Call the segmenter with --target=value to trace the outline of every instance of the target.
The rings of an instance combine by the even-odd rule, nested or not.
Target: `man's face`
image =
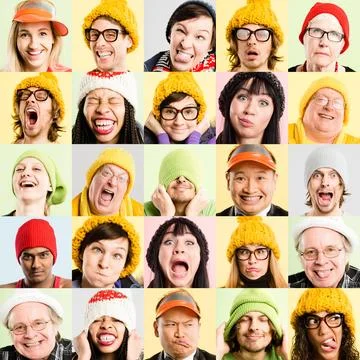
[[[28,248],[23,250],[19,258],[19,261],[27,282],[32,286],[35,287],[39,285],[52,277],[53,256],[49,249],[42,247],[36,247],[34,248]]]
[[[174,203],[187,203],[191,201],[195,196],[196,195],[195,191],[195,187],[188,179],[183,176],[180,176],[174,180],[168,185],[167,192]]]
[[[301,262],[306,275],[315,288],[336,288],[344,274],[346,265],[348,261],[348,256],[344,246],[344,237],[336,231],[326,228],[314,227],[305,230],[302,234],[299,245],[299,252],[305,252],[311,249],[318,252],[318,257],[314,260],[307,260],[301,255]],[[323,253],[324,250],[330,247],[341,250],[337,256],[332,258],[327,258]]]
[[[41,359],[47,359],[54,347],[56,342],[55,338],[58,330],[56,325],[51,322],[49,308],[44,304],[36,302],[27,302],[16,306],[11,311],[9,319],[9,328],[13,329],[22,325],[26,325],[26,330],[24,334],[16,335],[12,330],[11,335],[14,347],[21,355],[28,359],[40,360]],[[33,330],[30,325],[37,322],[47,322],[44,329],[39,331]]]
[[[178,360],[185,358],[197,350],[200,333],[200,325],[198,317],[190,310],[182,307],[176,307],[167,311],[158,318],[154,323],[154,328],[155,336],[159,337],[163,350],[172,357]]]
[[[319,168],[313,172],[308,183],[308,190],[310,197],[313,209],[317,215],[338,215],[338,211],[340,208],[340,202],[342,195],[344,191],[344,186],[338,173],[334,169],[330,168]]]
[[[244,161],[232,167],[230,171],[226,175],[227,183],[227,187],[230,192],[232,200],[235,206],[246,215],[256,215],[270,205],[275,191],[277,176],[274,171],[260,164],[250,161]]]
[[[258,353],[264,351],[267,346],[271,343],[272,339],[272,331],[270,326],[270,322],[267,316],[260,312],[253,311],[247,313],[242,317],[239,320],[236,325],[237,331],[237,340],[240,346],[240,350],[244,350],[251,353]]]

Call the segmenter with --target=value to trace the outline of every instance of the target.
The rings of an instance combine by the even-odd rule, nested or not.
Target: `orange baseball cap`
[[[21,4],[16,10],[13,20],[18,22],[25,23],[29,23],[42,22],[47,21],[52,22],[56,35],[62,36],[66,36],[68,33],[68,28],[62,23],[56,20],[56,10],[54,4],[47,0],[38,1],[34,0],[29,0]]]

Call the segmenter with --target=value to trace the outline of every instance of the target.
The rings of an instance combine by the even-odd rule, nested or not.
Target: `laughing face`
[[[102,316],[96,320],[91,324],[89,328],[89,332],[91,339],[93,343],[99,351],[103,354],[109,354],[113,353],[119,349],[123,341],[125,330],[125,325],[121,321],[109,316]]]
[[[269,257],[264,260],[260,260],[256,259],[255,255],[256,254],[252,253],[248,260],[238,260],[238,264],[240,273],[247,278],[251,280],[256,280],[263,276],[267,273],[269,265]],[[264,249],[264,246],[260,245],[248,245],[242,246],[239,250],[244,249],[242,250],[247,250],[253,252],[257,249]]]
[[[13,328],[21,324],[27,326],[25,334],[17,335],[12,332],[10,332],[14,346],[19,353],[26,358],[36,360],[43,359],[47,359],[54,348],[56,342],[55,338],[58,331],[57,327],[50,319],[50,312],[48,306],[38,302],[27,302],[15,306],[11,311],[9,318],[9,328]],[[43,330],[37,331],[32,329],[30,325],[31,323],[39,321],[44,322],[48,322]]]
[[[172,232],[175,226],[173,223],[168,229],[162,240],[159,251],[158,259],[163,273],[167,280],[167,287],[192,287],[192,284],[200,263],[200,248],[196,238],[189,230],[184,235],[176,235]]]
[[[321,288],[336,288],[345,272],[346,265],[348,262],[348,255],[344,245],[344,237],[336,231],[325,228],[316,227],[305,230],[302,234],[299,245],[299,251],[303,252],[306,250],[313,249],[319,253],[315,260],[306,260],[302,255],[300,259],[306,275],[314,287]],[[323,254],[324,249],[330,247],[340,249],[337,257],[328,258]]]
[[[308,190],[312,206],[311,215],[316,216],[323,215],[342,215],[340,208],[341,200],[344,190],[344,185],[338,173],[333,168],[320,168],[315,170],[311,176],[308,185]]]
[[[170,36],[170,58],[172,71],[190,71],[204,59],[207,54],[211,49],[211,45],[213,29],[213,21],[211,17],[201,16],[197,18],[193,18],[177,22],[172,26]]]

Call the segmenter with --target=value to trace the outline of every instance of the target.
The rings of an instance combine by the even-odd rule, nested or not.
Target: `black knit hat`
[[[169,43],[170,41],[171,25],[169,25],[174,23],[174,18],[178,12],[179,10],[188,5],[198,5],[203,7],[208,11],[211,16],[213,20],[214,26],[216,23],[216,16],[215,9],[209,4],[203,1],[199,0],[191,0],[185,2],[176,8],[176,9],[172,14],[168,22],[166,30],[166,38]]]
[[[284,111],[285,105],[285,97],[283,88],[281,83],[277,77],[273,73],[269,72],[238,72],[230,79],[221,92],[218,102],[219,102],[219,108],[223,116],[226,118],[228,112],[232,101],[236,93],[239,89],[241,83],[247,82],[250,78],[258,79],[270,85],[273,89],[280,101],[279,117],[281,117]]]

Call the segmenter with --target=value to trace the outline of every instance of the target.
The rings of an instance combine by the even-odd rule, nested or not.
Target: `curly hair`
[[[133,106],[124,98],[125,111],[124,120],[124,124],[120,131],[119,137],[118,144],[142,144],[144,143],[141,132],[137,126],[135,118],[135,111]],[[84,97],[79,104],[78,108],[78,112],[75,123],[72,130],[72,144],[96,144],[97,142],[96,138],[87,123],[85,116],[83,112],[86,97]]]

